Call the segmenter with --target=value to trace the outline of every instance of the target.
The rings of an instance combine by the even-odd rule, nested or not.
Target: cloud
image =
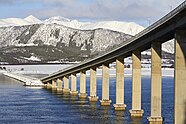
[[[149,17],[153,20],[155,20],[166,14],[170,9],[171,4],[173,7],[176,6],[184,0],[173,0],[162,0],[129,0],[88,0],[88,2],[84,2],[87,0],[42,0],[43,4],[47,7],[39,10],[37,10],[37,14],[39,17],[46,18],[57,15],[64,16],[70,18],[86,18],[96,20],[136,20],[138,19],[143,20],[147,20]]]
[[[134,21],[145,20],[145,21],[150,18],[152,22],[156,20],[164,15],[168,12],[169,12],[171,7],[173,8],[177,6],[179,4],[185,0],[19,0],[19,3],[29,4],[29,5],[34,7],[25,8],[25,10],[21,13],[19,12],[18,14],[25,14],[23,15],[31,14],[43,19],[48,18],[52,16],[63,16],[68,18],[77,19],[102,20],[121,20],[126,21],[124,20]],[[0,4],[14,4],[18,3],[17,1],[13,0],[0,0]],[[41,6],[36,8],[34,4],[41,4]]]
[[[49,16],[57,14],[57,13],[63,16],[69,17],[72,18],[77,18],[77,17],[81,18],[85,18],[108,19],[118,19],[133,18],[140,19],[138,18],[144,19],[144,18],[161,16],[166,13],[169,10],[171,2],[170,4],[170,0],[137,0],[109,0],[96,0],[86,3],[82,0],[43,0],[43,2],[47,5],[51,5],[54,7],[53,10],[47,10],[48,8],[43,9],[45,10],[40,10],[39,14],[47,16]],[[178,1],[184,1],[182,0],[177,0],[177,3],[181,3]]]
[[[0,0],[0,5],[10,5],[14,3],[14,1],[12,0]]]

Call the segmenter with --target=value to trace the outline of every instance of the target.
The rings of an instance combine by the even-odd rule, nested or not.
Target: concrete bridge
[[[138,34],[134,37],[130,39],[125,42],[119,47],[111,51],[101,55],[95,58],[65,69],[52,74],[48,76],[41,79],[45,86],[54,88],[65,93],[69,93],[72,95],[77,95],[76,82],[77,78],[76,74],[80,73],[80,85],[79,98],[87,98],[86,89],[86,71],[90,69],[90,90],[89,99],[91,103],[98,100],[96,92],[96,68],[102,65],[102,98],[100,101],[101,105],[110,105],[111,101],[109,98],[109,63],[116,62],[116,103],[114,104],[115,110],[125,110],[126,106],[124,102],[124,58],[132,56],[132,109],[130,110],[131,116],[143,116],[144,111],[141,108],[141,52],[148,49],[151,49],[151,109],[151,113],[148,119],[149,123],[154,124],[159,124],[163,123],[163,118],[161,114],[162,88],[161,56],[161,44],[171,39],[175,39],[175,59],[174,90],[174,124],[185,124],[186,122],[186,1],[185,1],[175,9],[143,31]],[[69,89],[69,77],[71,77],[71,89]],[[64,87],[62,87],[62,83],[64,83]]]

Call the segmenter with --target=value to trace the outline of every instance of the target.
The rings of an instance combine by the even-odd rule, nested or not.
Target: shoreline
[[[51,71],[49,70],[44,72],[43,70],[39,70],[39,67],[37,71],[35,70],[31,71],[33,70],[25,70],[21,71],[17,70],[13,71],[8,71],[0,70],[0,74],[7,73],[5,72],[17,74],[28,75],[49,75],[53,73],[51,72],[55,72],[59,70],[55,70]],[[162,77],[174,77],[174,69],[166,68],[162,68]],[[143,68],[141,71],[141,76],[151,76],[151,69],[149,68]],[[132,69],[130,68],[125,68],[124,72],[124,76],[127,77],[132,77]],[[116,77],[116,69],[110,68],[109,72],[109,76],[112,77]],[[97,69],[97,77],[101,77],[102,75],[102,69]],[[89,77],[90,77],[90,73],[89,69],[86,73],[86,76]],[[81,74],[77,74],[78,77]]]

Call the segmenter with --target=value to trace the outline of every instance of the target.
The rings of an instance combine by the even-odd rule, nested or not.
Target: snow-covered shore
[[[23,85],[28,86],[43,86],[43,84],[39,79],[28,76],[23,75],[19,74],[11,73],[7,72],[2,74],[6,76],[17,80],[23,82]]]
[[[46,75],[51,74],[58,71],[70,66],[72,65],[68,64],[64,64],[62,65],[56,64],[52,65],[7,65],[5,66],[8,72],[20,74],[25,75],[33,75],[31,74],[37,75],[44,74]],[[174,75],[174,69],[172,68],[162,68],[162,76],[171,77],[175,76]],[[143,75],[141,76],[151,76],[151,69],[149,68],[142,68],[141,74]],[[128,77],[132,76],[132,69],[130,68],[125,68],[124,72],[126,77]],[[110,68],[110,77],[112,77],[116,76],[116,69],[114,68]],[[97,75],[99,78],[102,74],[102,69],[97,69]],[[87,76],[90,76],[90,72],[88,70],[86,73]],[[79,75],[80,74],[76,75],[79,76]]]

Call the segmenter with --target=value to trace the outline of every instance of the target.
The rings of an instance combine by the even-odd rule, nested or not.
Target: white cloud
[[[102,17],[106,19],[110,19],[114,18],[121,19],[126,18],[127,15],[131,18],[137,18],[141,17],[142,18],[146,18],[150,16],[154,17],[155,16],[160,16],[164,14],[170,10],[170,6],[176,7],[174,6],[176,6],[184,0],[181,0],[154,0],[95,0],[91,2],[88,3],[78,2],[80,0],[44,0],[42,1],[46,4],[50,4],[54,5],[54,10],[40,10],[41,14],[48,15],[44,13],[48,13],[50,15],[57,13],[61,15],[64,15],[68,17],[80,17],[97,18],[101,19]]]
[[[185,0],[88,0],[88,2],[85,0],[19,0],[26,3],[31,2],[37,3],[37,2],[43,5],[41,8],[34,9],[30,10],[26,10],[24,11],[24,15],[26,15],[26,13],[32,13],[38,17],[43,18],[47,18],[53,16],[58,16],[56,15],[63,16],[69,18],[80,18],[96,20],[116,20],[143,21],[147,21],[148,18],[150,18],[152,22],[156,20],[164,15],[169,12],[171,7],[173,8],[180,4],[180,3],[184,1]],[[15,4],[15,0],[0,0],[0,4],[5,3],[9,4],[14,2]]]

